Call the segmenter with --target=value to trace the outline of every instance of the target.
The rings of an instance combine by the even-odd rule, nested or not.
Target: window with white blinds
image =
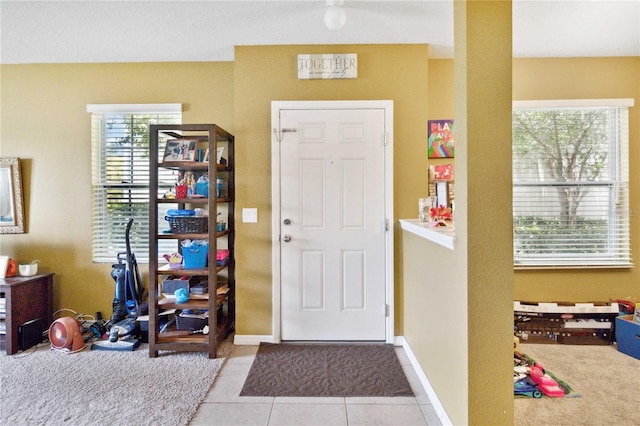
[[[147,263],[149,255],[149,237],[149,124],[182,124],[181,104],[93,104],[87,106],[87,111],[91,113],[92,143],[92,253],[93,263],[114,263],[117,259],[117,255],[126,251],[126,226],[130,218],[134,220],[130,235],[131,250],[139,262]],[[171,253],[177,251],[176,242],[168,240],[160,240],[159,253]],[[164,221],[164,214],[159,213],[159,220]],[[172,177],[165,177],[170,182]]]
[[[609,99],[603,100],[542,101],[514,102],[512,118],[514,267],[580,268],[589,267],[632,267],[630,244],[628,108],[633,105],[633,99]]]

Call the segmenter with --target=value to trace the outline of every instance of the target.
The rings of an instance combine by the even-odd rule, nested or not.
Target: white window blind
[[[582,268],[587,267],[631,267],[632,263],[630,247],[628,107],[633,105],[633,100],[587,100],[514,102],[512,121],[513,153],[513,205],[514,267]]]
[[[92,258],[95,263],[114,263],[117,259],[117,255],[126,251],[126,226],[130,218],[135,220],[130,233],[131,250],[140,262],[148,263],[149,249],[149,128],[149,124],[181,124],[181,104],[94,104],[87,106],[87,111],[91,113],[92,141]],[[160,240],[159,253],[171,253],[177,251],[177,244],[169,240]],[[160,214],[158,219],[164,221],[164,214]],[[170,176],[165,180],[175,182]],[[167,226],[165,222],[160,229]]]

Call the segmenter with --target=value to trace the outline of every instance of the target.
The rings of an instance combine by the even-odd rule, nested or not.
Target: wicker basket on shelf
[[[208,217],[201,217],[179,216],[171,217],[173,216],[165,216],[165,219],[169,222],[171,233],[208,233]]]

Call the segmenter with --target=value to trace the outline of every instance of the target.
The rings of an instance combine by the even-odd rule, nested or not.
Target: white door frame
[[[385,130],[385,183],[384,192],[387,229],[385,240],[385,254],[386,260],[385,271],[386,303],[388,307],[386,319],[386,343],[394,343],[394,230],[393,201],[393,100],[379,100],[377,101],[272,101],[271,108],[272,148],[271,152],[272,164],[271,172],[272,180],[272,331],[272,342],[281,343],[281,271],[280,238],[281,213],[279,208],[281,200],[280,191],[280,152],[278,138],[288,135],[281,132],[279,120],[279,111],[283,109],[301,110],[306,109],[384,109]]]

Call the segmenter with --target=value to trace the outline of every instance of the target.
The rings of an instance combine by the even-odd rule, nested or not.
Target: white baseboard
[[[237,335],[237,333],[234,337],[234,345],[258,345],[262,342],[269,343],[274,343],[273,335]]]
[[[410,347],[408,343],[403,336],[395,336],[394,343],[395,346],[401,346],[407,355],[420,381],[423,386],[432,405],[443,426],[449,426],[453,425],[440,401],[439,400],[436,393]]]

